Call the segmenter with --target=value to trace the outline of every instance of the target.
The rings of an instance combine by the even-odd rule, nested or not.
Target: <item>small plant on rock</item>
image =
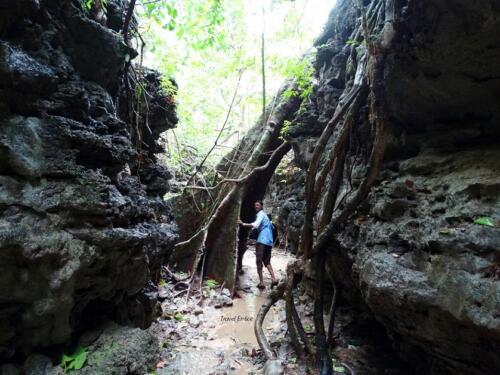
[[[480,217],[474,220],[474,222],[475,224],[480,225],[492,227],[496,227],[495,226],[494,220],[490,217]]]
[[[185,318],[184,317],[180,312],[177,312],[174,316],[175,320],[179,322],[185,321],[184,320]]]
[[[216,280],[209,279],[204,282],[205,289],[206,288],[210,290],[214,289],[218,286],[218,282]]]
[[[74,353],[69,355],[63,354],[60,364],[65,374],[66,373],[80,369],[84,366],[87,359],[87,353],[88,349],[83,347],[79,347]]]

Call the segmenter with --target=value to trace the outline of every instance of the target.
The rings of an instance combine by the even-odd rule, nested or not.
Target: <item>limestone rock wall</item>
[[[395,348],[420,374],[494,374],[500,372],[500,151],[499,147],[500,121],[500,7],[497,1],[433,0],[394,1],[403,19],[398,29],[398,43],[389,57],[386,72],[386,90],[390,123],[385,163],[377,182],[369,196],[342,231],[340,255],[335,257],[334,277],[342,288],[343,301],[360,306],[384,325]],[[358,19],[351,0],[340,0],[317,44],[318,54],[315,65],[317,82],[313,93],[291,127],[288,137],[293,144],[297,165],[305,169],[317,138],[332,114],[349,74],[350,64],[356,46],[346,43]],[[354,143],[350,146],[347,162],[350,182],[356,187],[366,170],[366,146]],[[293,217],[304,212],[300,205],[291,206],[288,201],[301,196],[303,187],[290,180],[288,186],[297,186],[278,203],[284,215],[287,207],[292,207]],[[492,218],[496,227],[478,225],[473,222],[482,215]],[[369,128],[361,124],[354,139],[360,139]]]
[[[177,121],[173,103],[160,87],[160,77],[154,72],[144,71],[142,76],[153,97],[149,105],[150,115],[148,127],[140,120],[137,125],[142,142],[131,142],[131,127],[125,120],[127,97],[119,88],[127,54],[132,57],[136,54],[124,45],[120,32],[126,1],[109,1],[107,20],[94,21],[92,13],[83,12],[81,2],[76,0],[8,0],[0,2],[0,360],[18,353],[28,354],[35,349],[67,343],[74,333],[110,318],[122,323],[147,326],[154,312],[155,290],[148,282],[176,241],[176,230],[163,196],[168,189],[169,172],[154,156],[163,149],[157,140],[161,132],[174,126]]]

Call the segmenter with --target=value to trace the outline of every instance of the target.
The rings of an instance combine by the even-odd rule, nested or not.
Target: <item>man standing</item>
[[[272,281],[271,286],[277,285],[278,283],[275,277],[274,271],[270,263],[272,247],[274,242],[273,236],[272,225],[267,215],[263,210],[263,206],[262,201],[256,201],[254,205],[257,215],[256,220],[252,223],[243,223],[240,219],[237,223],[247,227],[258,229],[258,235],[256,243],[256,261],[259,280],[258,288],[263,289],[265,288],[263,280],[263,265],[265,265],[271,276]]]

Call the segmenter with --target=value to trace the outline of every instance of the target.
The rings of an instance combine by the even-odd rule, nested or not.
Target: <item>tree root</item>
[[[327,336],[327,344],[330,349],[334,343],[334,330],[335,316],[337,305],[338,292],[338,288],[337,284],[333,275],[333,269],[329,266],[328,273],[331,283],[333,290],[333,294],[331,303],[329,311],[329,320]]]
[[[286,320],[291,343],[293,347],[299,358],[303,359],[304,355],[304,349],[302,345],[299,340],[298,336],[297,327],[293,315],[293,311],[297,312],[296,311],[294,303],[293,292],[293,278],[287,278],[286,285],[286,291],[285,295],[286,307],[285,309],[286,313]]]
[[[317,206],[317,202],[315,182],[321,156],[335,128],[338,123],[349,109],[352,103],[360,93],[361,87],[356,85],[346,96],[344,103],[339,103],[333,117],[327,124],[319,139],[312,156],[307,173],[306,184],[306,202],[307,202],[301,241],[300,249],[306,259],[310,258],[310,251],[313,241],[313,217],[316,211]]]
[[[302,277],[303,273],[303,262],[299,260],[288,265],[287,270],[287,274],[285,298],[286,306],[285,308],[288,330],[292,344],[299,358],[303,358],[305,354],[314,354],[314,350],[311,345],[303,326],[295,306],[293,292],[294,289]],[[299,338],[300,338],[303,344],[300,343]]]
[[[274,352],[271,348],[269,343],[264,333],[262,326],[265,317],[270,309],[278,300],[283,299],[284,294],[286,289],[286,283],[282,282],[277,286],[275,290],[271,291],[262,305],[256,317],[254,328],[255,335],[257,339],[257,341],[267,360],[275,360],[276,356]]]
[[[333,368],[329,349],[333,342],[334,320],[337,303],[338,288],[333,277],[331,281],[334,292],[329,311],[328,335],[325,331],[324,308],[324,278],[327,248],[334,236],[366,197],[374,184],[383,160],[385,148],[385,132],[387,120],[385,105],[385,91],[384,78],[385,60],[394,38],[393,27],[394,15],[386,14],[384,28],[388,28],[388,38],[376,40],[377,30],[379,26],[378,20],[382,17],[383,1],[374,0],[369,4],[369,17],[360,1],[359,7],[362,17],[361,26],[354,32],[356,40],[363,35],[367,48],[367,52],[358,64],[355,81],[359,83],[344,91],[344,103],[338,104],[334,115],[325,128],[318,141],[312,156],[307,173],[306,188],[306,210],[300,248],[303,254],[303,260],[312,259],[315,272],[314,303],[314,320],[316,339],[316,361],[322,375],[332,374]],[[374,131],[366,176],[352,193],[346,196],[345,202],[335,206],[339,191],[343,182],[343,172],[346,159],[347,146],[351,144],[352,128],[356,122],[362,101],[366,101],[369,107],[368,121],[373,125]],[[314,229],[314,219],[318,212],[318,206],[328,178],[329,182],[327,188],[328,196],[323,199],[316,242],[313,237]],[[342,126],[336,136],[328,156],[321,169],[318,171],[325,149],[337,125],[342,121]],[[286,319],[297,346],[297,332],[293,331],[295,322]],[[288,309],[292,310],[293,297],[288,296]],[[364,87],[369,87],[369,96],[364,95]]]

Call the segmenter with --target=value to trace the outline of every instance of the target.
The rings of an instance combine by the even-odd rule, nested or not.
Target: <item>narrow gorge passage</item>
[[[281,375],[496,375],[500,373],[500,52],[500,3],[493,0],[0,0],[0,375]],[[269,250],[278,281],[273,284],[264,266],[264,289],[259,289],[255,241],[265,260]]]

